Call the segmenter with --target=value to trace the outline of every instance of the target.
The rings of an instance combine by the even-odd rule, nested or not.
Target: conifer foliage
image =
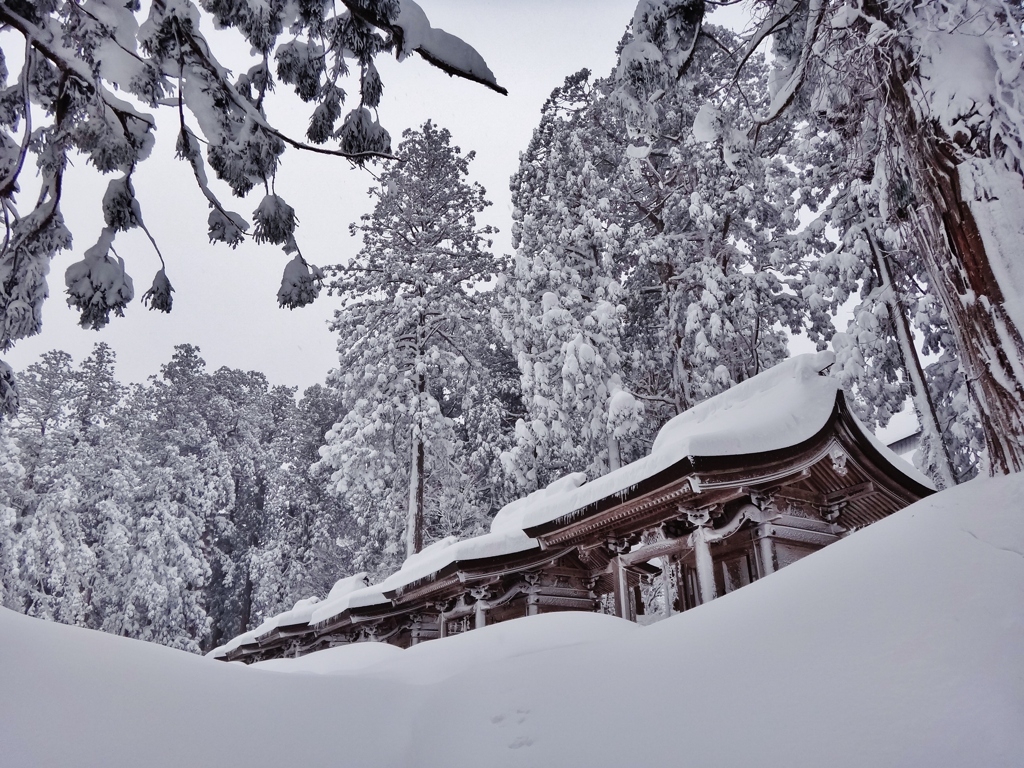
[[[293,390],[269,387],[261,374],[224,369],[209,373],[197,349],[184,344],[148,385],[126,388],[115,379],[113,351],[101,344],[78,366],[63,352],[51,352],[22,373],[22,410],[0,433],[0,599],[5,606],[28,614],[194,651],[208,649],[310,594],[324,594],[346,565],[346,550],[336,542],[346,537],[344,510],[308,472],[326,428],[337,419],[337,398],[323,387],[314,388],[296,405]]]
[[[329,432],[321,464],[331,470],[331,484],[351,505],[363,532],[362,551],[385,553],[392,563],[423,548],[425,528],[442,513],[431,501],[475,482],[464,470],[466,457],[475,447],[467,442],[467,431],[489,398],[485,352],[489,349],[488,298],[478,288],[492,279],[499,265],[489,252],[493,230],[475,219],[488,205],[483,187],[467,181],[473,151],[463,155],[448,131],[428,121],[417,131],[405,131],[399,150],[404,160],[382,175],[380,186],[369,190],[378,203],[352,230],[363,237],[363,247],[351,263],[336,268],[331,288],[344,301],[331,326],[339,335],[340,364],[334,381],[342,393],[346,414]]]
[[[806,121],[815,129],[805,134],[807,141],[832,140],[844,162],[842,179],[817,178],[808,186],[819,191],[862,182],[867,189],[861,214],[869,216],[869,237],[888,249],[909,251],[927,276],[927,289],[944,316],[983,434],[992,472],[1010,472],[1024,469],[1024,321],[1018,297],[1021,283],[1015,245],[1022,233],[1017,212],[1024,203],[1024,136],[1021,32],[1023,16],[1019,4],[970,0],[936,3],[883,0],[864,3],[771,1],[757,4],[755,30],[735,52],[737,80],[753,59],[752,54],[770,39],[773,56],[767,103],[749,105],[743,121],[748,135],[758,139],[781,121]],[[704,66],[696,54],[703,36],[704,0],[640,0],[634,17],[628,65],[619,70],[617,93],[630,110],[629,124],[636,135],[651,136],[652,115],[671,78],[685,89],[685,71]],[[960,410],[961,438],[969,414]]]
[[[512,181],[517,253],[513,268],[497,285],[502,299],[497,321],[519,362],[527,417],[516,427],[516,445],[505,457],[523,490],[530,490],[567,471],[585,471],[594,477],[638,456],[665,420],[772,365],[787,356],[785,328],[800,332],[811,320],[797,295],[800,285],[799,250],[791,236],[797,223],[786,196],[792,187],[789,170],[771,155],[789,136],[790,126],[782,125],[759,147],[735,127],[745,103],[765,98],[765,71],[759,59],[751,63],[739,82],[728,51],[740,41],[725,29],[713,28],[696,45],[703,68],[688,74],[677,89],[673,73],[647,72],[636,87],[651,87],[660,95],[642,110],[642,130],[635,125],[638,91],[626,95],[615,78],[638,77],[639,56],[652,50],[627,37],[613,76],[592,82],[586,70],[569,77],[544,105],[540,123]]]

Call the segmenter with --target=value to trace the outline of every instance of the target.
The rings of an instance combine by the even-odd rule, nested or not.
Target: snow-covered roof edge
[[[890,465],[907,477],[921,485],[933,491],[938,491],[937,486],[926,475],[886,446],[871,430],[858,419],[851,409],[847,408],[848,413],[852,422],[871,445]]]
[[[531,510],[525,517],[523,529],[533,532],[540,526],[563,520],[568,523],[590,505],[616,495],[623,496],[640,484],[681,461],[695,457],[733,456],[789,448],[811,438],[824,427],[834,410],[839,383],[824,373],[835,361],[834,353],[826,351],[792,357],[716,396],[702,402],[671,419],[660,430],[649,455],[582,485],[572,493]]]

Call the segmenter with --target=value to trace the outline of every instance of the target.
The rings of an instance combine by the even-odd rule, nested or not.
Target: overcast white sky
[[[264,371],[272,383],[304,387],[321,381],[336,362],[336,340],[326,326],[338,299],[324,295],[313,306],[293,311],[278,309],[276,295],[286,257],[278,248],[245,243],[235,251],[207,242],[206,231],[208,208],[192,183],[188,165],[173,159],[174,117],[166,114],[152,158],[141,167],[134,180],[146,222],[162,247],[175,293],[171,315],[149,311],[138,301],[160,265],[141,232],[118,236],[116,246],[135,282],[136,300],[101,332],[82,330],[64,300],[64,270],[94,242],[102,226],[100,202],[107,181],[80,160],[67,176],[63,209],[75,239],[75,249],[54,259],[49,279],[51,295],[44,308],[44,330],[39,336],[20,341],[4,358],[20,371],[47,350],[63,348],[79,360],[100,340],[116,349],[121,379],[142,382],[169,359],[176,343],[197,344],[211,369],[226,366]],[[401,64],[382,57],[378,62],[385,88],[380,117],[397,144],[402,130],[430,119],[450,129],[462,150],[477,150],[471,177],[484,185],[493,204],[485,219],[501,229],[495,248],[509,252],[510,204],[508,182],[536,124],[543,101],[565,76],[585,66],[606,75],[615,63],[614,49],[634,11],[636,0],[420,0],[433,25],[460,36],[479,50],[509,94],[506,98],[475,84],[452,78],[414,57]],[[320,265],[344,261],[357,251],[360,243],[348,235],[347,225],[369,208],[370,175],[350,168],[345,161],[287,151],[276,191],[296,208],[300,221],[298,241],[307,259]],[[268,106],[271,119],[301,138],[310,109],[294,98],[276,98]],[[263,193],[256,191],[246,200],[222,198],[248,218]]]

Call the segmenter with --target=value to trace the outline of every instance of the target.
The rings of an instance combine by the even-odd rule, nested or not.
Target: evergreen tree
[[[699,402],[774,365],[788,355],[784,330],[801,331],[810,318],[795,293],[798,272],[791,234],[797,223],[787,196],[789,168],[773,159],[779,144],[787,140],[791,128],[783,123],[753,141],[739,129],[742,112],[765,98],[765,70],[762,62],[754,57],[738,78],[730,51],[739,41],[729,30],[710,26],[691,53],[702,65],[683,74],[678,87],[658,78],[666,93],[644,109],[642,131],[634,130],[617,185],[628,223],[631,373],[637,390],[657,415],[651,421],[655,426]],[[636,38],[622,46],[615,82],[628,79],[636,64]],[[619,122],[631,125],[634,105],[620,88],[610,98],[623,112]]]
[[[517,257],[514,269],[498,285],[504,298],[499,321],[506,339],[518,353],[527,418],[517,426],[517,444],[507,457],[525,490],[551,480],[536,474],[585,470],[595,476],[639,455],[663,422],[694,404],[768,368],[787,355],[785,328],[799,332],[813,320],[800,296],[800,255],[808,245],[792,237],[799,224],[792,209],[790,168],[773,157],[792,129],[783,123],[753,142],[736,128],[744,109],[766,99],[764,64],[752,60],[738,79],[728,49],[739,42],[729,31],[714,28],[696,43],[702,67],[681,75],[678,87],[664,72],[634,71],[650,48],[626,36],[614,77],[591,84],[586,70],[569,77],[545,104],[540,124],[513,180]],[[661,95],[641,109],[641,131],[635,123],[639,101],[616,84],[635,76]]]
[[[18,503],[6,515],[14,531],[5,555],[7,575],[6,604],[27,614],[84,626],[90,615],[90,585],[95,559],[89,547],[81,513],[85,495],[80,476],[89,456],[74,452],[82,436],[73,417],[79,393],[71,358],[64,352],[49,352],[24,373],[22,394],[23,418],[11,425],[10,440],[5,442],[4,466],[21,481],[10,488]]]
[[[382,555],[384,568],[423,548],[425,527],[439,510],[428,506],[441,488],[458,488],[471,481],[457,459],[465,451],[458,423],[466,389],[485,375],[478,356],[487,319],[487,296],[478,289],[493,277],[498,265],[488,252],[492,227],[479,225],[475,218],[488,204],[482,186],[467,182],[468,166],[474,155],[452,145],[449,132],[428,122],[416,131],[405,131],[399,151],[406,160],[382,174],[380,187],[369,190],[378,203],[352,230],[363,236],[363,247],[352,263],[338,268],[331,288],[342,296],[344,307],[336,312],[331,328],[339,334],[340,365],[333,381],[343,394],[345,416],[333,427],[321,452],[324,465],[334,470],[330,481],[351,506],[364,535],[353,566],[362,570]]]
[[[564,86],[554,91],[542,109],[541,121],[511,183],[514,207],[513,243],[517,251],[514,265],[497,284],[502,301],[496,320],[517,358],[527,416],[516,425],[516,445],[505,458],[523,493],[534,490],[564,473],[587,470],[595,476],[620,466],[642,409],[623,383],[621,348],[623,317],[620,253],[623,228],[609,213],[619,145],[609,139],[604,126],[596,124],[602,96],[589,82],[589,72],[584,70],[568,78]]]
[[[253,616],[251,624],[290,608],[299,600],[309,596],[325,597],[340,574],[352,572],[351,557],[352,545],[358,534],[344,498],[329,493],[325,479],[310,470],[319,459],[319,449],[327,432],[342,416],[340,392],[331,387],[315,385],[305,391],[301,400],[289,407],[279,426],[279,438],[273,445],[274,468],[268,476],[265,508],[267,521],[263,538],[253,557]]]
[[[21,452],[11,435],[7,424],[0,425],[0,606],[20,611],[21,602],[18,584],[20,577],[15,556],[15,550],[19,533],[20,506],[23,489],[24,469],[21,464]]]

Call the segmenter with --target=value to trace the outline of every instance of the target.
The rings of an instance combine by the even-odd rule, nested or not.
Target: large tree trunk
[[[408,509],[406,529],[406,556],[409,557],[421,551],[423,547],[425,449],[421,433],[422,425],[415,424],[411,441],[411,454]],[[421,373],[418,380],[417,391],[418,398],[422,398],[426,386]]]
[[[910,174],[917,203],[914,231],[928,271],[932,290],[944,306],[985,437],[991,475],[1024,470],[1024,339],[1005,307],[1003,291],[993,272],[985,243],[968,200],[964,198],[957,167],[967,159],[935,123],[919,120],[906,85],[915,76],[909,66],[889,64],[879,71],[888,71],[886,99],[891,126],[897,136]]]
[[[954,469],[939,426],[934,400],[927,386],[924,373],[904,307],[897,293],[888,264],[888,257],[869,232],[868,240],[881,285],[883,298],[899,347],[904,369],[912,388],[912,398],[923,433],[922,443],[934,445],[935,460],[934,468],[940,488],[950,488],[956,484]]]

